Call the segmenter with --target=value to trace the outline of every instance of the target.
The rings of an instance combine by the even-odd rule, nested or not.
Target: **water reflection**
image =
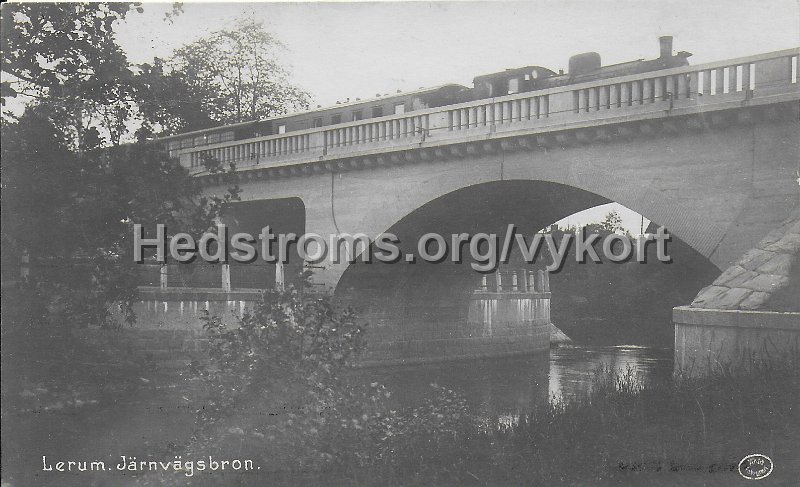
[[[629,369],[640,382],[650,379],[660,379],[668,377],[672,371],[672,351],[665,349],[659,349],[630,345],[600,347],[566,346],[550,350],[548,397],[566,400],[587,395],[591,392],[593,374],[601,367],[615,370],[619,373],[626,373]]]
[[[568,346],[553,349],[548,352],[526,356],[440,363],[422,365],[369,368],[358,371],[365,381],[380,381],[393,391],[392,398],[396,407],[412,407],[420,405],[435,393],[431,383],[459,392],[465,397],[468,406],[476,416],[486,418],[499,418],[500,423],[511,423],[538,403],[556,398],[568,400],[591,392],[592,374],[600,367],[612,367],[621,372],[631,369],[639,380],[667,378],[672,372],[672,354],[670,350],[631,346],[596,347]]]

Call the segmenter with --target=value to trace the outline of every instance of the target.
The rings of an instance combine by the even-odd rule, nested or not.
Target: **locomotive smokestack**
[[[660,58],[668,58],[672,56],[672,52],[673,38],[672,36],[659,36],[660,54]]]

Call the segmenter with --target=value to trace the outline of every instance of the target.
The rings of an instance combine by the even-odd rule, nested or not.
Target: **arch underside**
[[[474,291],[480,287],[482,275],[469,265],[473,262],[467,255],[459,264],[448,259],[438,263],[423,262],[420,258],[411,264],[402,260],[390,264],[373,261],[369,263],[357,262],[349,265],[336,286],[336,296],[360,309],[369,327],[372,341],[400,341],[419,340],[425,337],[452,338],[471,333],[467,328],[469,304]],[[441,235],[450,243],[451,235],[465,233],[472,235],[479,233],[496,234],[502,239],[510,223],[530,242],[532,234],[563,218],[586,209],[611,202],[605,197],[569,186],[549,182],[516,180],[488,182],[456,190],[427,203],[388,228],[387,232],[399,237],[402,254],[416,253],[416,244],[422,235],[432,232]],[[500,267],[511,270],[536,268],[523,262],[516,249],[508,262]],[[574,245],[566,258],[574,259]],[[549,258],[539,255],[536,259],[546,259],[544,265],[549,264]],[[468,254],[468,245],[464,245],[462,254]]]

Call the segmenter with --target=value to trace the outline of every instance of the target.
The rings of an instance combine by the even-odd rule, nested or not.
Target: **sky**
[[[689,62],[696,64],[800,46],[800,0],[732,1],[708,0],[592,0],[536,0],[524,2],[389,2],[373,3],[317,2],[295,3],[184,3],[184,12],[169,23],[164,20],[165,13],[171,10],[171,3],[144,3],[144,13],[132,13],[116,27],[118,41],[132,62],[148,62],[155,56],[166,58],[175,49],[220,28],[231,27],[239,17],[258,18],[286,47],[281,60],[291,69],[292,81],[312,94],[313,105],[331,105],[340,100],[360,98],[451,83],[471,85],[472,77],[513,67],[538,64],[555,70],[567,68],[568,58],[575,53],[597,51],[605,64],[658,56],[658,36],[674,35],[674,50],[694,53]],[[605,205],[567,218],[563,223],[577,224],[600,220],[612,209],[623,217],[623,225],[634,234],[639,232],[640,215],[617,204]]]
[[[286,45],[282,60],[292,68],[292,81],[310,92],[316,104],[326,106],[347,98],[365,97],[450,83],[470,84],[474,76],[513,67],[532,65],[566,69],[569,55],[592,50],[601,54],[604,64],[658,56],[658,35],[674,35],[674,49],[693,52],[690,62],[696,64],[800,46],[800,0],[747,1],[687,0],[544,1],[536,0],[525,2],[491,2],[273,3],[184,3],[184,11],[171,25],[162,19],[172,5],[168,3],[145,3],[143,14],[132,13],[116,28],[119,42],[134,62],[150,61],[155,56],[168,57],[173,49],[218,29],[231,26],[242,16],[263,20],[267,29]]]

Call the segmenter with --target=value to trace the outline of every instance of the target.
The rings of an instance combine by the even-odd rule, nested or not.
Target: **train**
[[[647,60],[643,59],[603,66],[600,55],[595,52],[580,53],[570,57],[567,72],[556,72],[545,67],[532,65],[491,73],[474,77],[472,88],[456,84],[449,84],[366,99],[347,100],[330,107],[312,109],[258,120],[205,129],[158,138],[170,155],[175,157],[180,150],[215,144],[345,123],[484,99],[565,86],[596,80],[686,66],[691,53],[684,51],[673,54],[673,37],[662,35],[659,39],[659,57]]]

